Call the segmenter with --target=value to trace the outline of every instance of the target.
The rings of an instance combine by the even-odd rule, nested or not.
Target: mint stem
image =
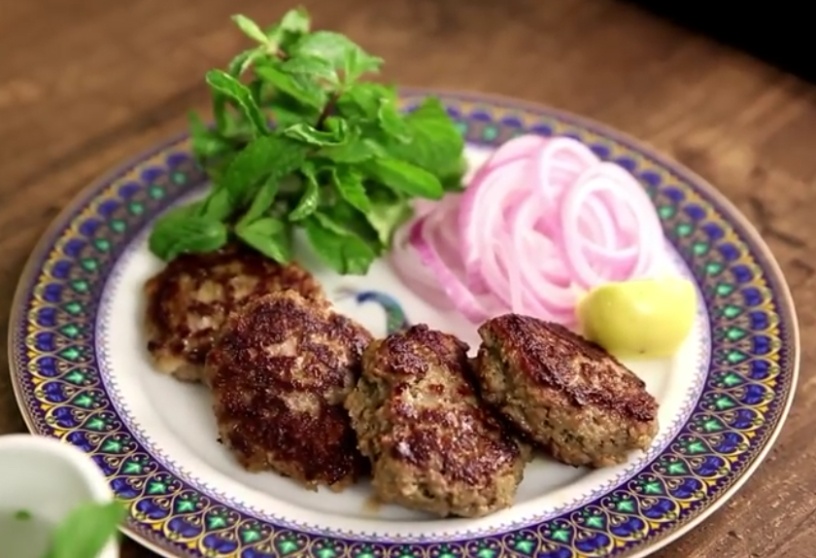
[[[327,118],[333,114],[339,95],[336,93],[331,94],[318,119],[315,125],[315,129],[319,130],[323,130],[323,126]]]

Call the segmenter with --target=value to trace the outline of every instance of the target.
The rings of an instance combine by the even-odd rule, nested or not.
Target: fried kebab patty
[[[658,429],[656,400],[645,389],[645,383],[601,347],[573,333],[563,326],[523,316],[508,314],[489,320],[478,329],[483,342],[477,356],[476,371],[483,398],[498,409],[511,423],[532,440],[550,451],[555,458],[569,465],[599,467],[625,462],[628,451],[648,448]]]
[[[308,272],[295,264],[281,265],[242,245],[234,244],[212,253],[182,255],[172,261],[159,273],[146,282],[145,289],[147,304],[146,326],[148,337],[147,347],[160,371],[186,381],[200,381],[206,356],[228,315],[249,299],[287,289],[294,289],[306,298],[316,300],[324,297],[321,287]]]
[[[482,407],[469,380],[468,347],[454,336],[431,330],[425,325],[418,325],[370,344],[363,356],[363,375],[346,401],[358,439],[359,448],[373,462],[373,487],[379,500],[444,516],[478,517],[512,505],[529,451],[507,432],[490,410]]]
[[[369,332],[348,318],[333,312],[327,302],[310,301],[290,290],[253,300],[231,315],[207,358],[207,380],[214,397],[214,409],[221,441],[230,448],[240,463],[250,471],[270,469],[295,480],[311,490],[322,484],[339,491],[368,470],[368,463],[358,450],[348,414],[343,406],[344,399],[354,386],[360,373],[362,352],[372,338]]]

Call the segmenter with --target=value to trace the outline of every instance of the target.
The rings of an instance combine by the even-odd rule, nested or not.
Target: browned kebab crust
[[[488,320],[478,329],[482,340],[475,369],[482,397],[496,408],[519,430],[546,449],[558,460],[571,465],[600,467],[625,462],[628,451],[648,448],[658,429],[656,399],[645,390],[645,383],[604,349],[560,325],[514,314],[508,314]]]
[[[451,335],[432,330],[423,323],[369,344],[363,356],[363,375],[346,401],[358,439],[359,448],[373,463],[373,487],[379,501],[399,504],[443,517],[451,515],[470,517],[481,516],[511,505],[522,477],[524,464],[529,456],[529,449],[512,437],[490,410],[480,404],[471,381],[466,344]]]
[[[145,323],[148,337],[147,348],[160,371],[186,381],[201,381],[206,356],[227,316],[247,300],[285,289],[294,289],[308,299],[322,299],[324,295],[319,283],[305,270],[296,264],[281,265],[240,244],[232,244],[212,253],[182,255],[168,263],[164,269],[145,283],[147,306]]]
[[[231,315],[207,358],[207,379],[214,397],[214,408],[221,441],[232,450],[238,461],[250,471],[270,469],[292,478],[311,490],[322,484],[339,491],[368,471],[369,463],[357,450],[355,435],[342,403],[360,375],[362,351],[372,339],[370,333],[350,319],[332,311],[327,302],[309,301],[296,292],[289,290],[253,300]]]

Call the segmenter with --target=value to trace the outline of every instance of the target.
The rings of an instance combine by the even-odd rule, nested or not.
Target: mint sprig
[[[211,93],[214,127],[206,127],[198,115],[191,115],[190,130],[195,157],[214,183],[206,199],[171,211],[157,220],[148,242],[152,253],[167,261],[183,253],[213,252],[234,238],[281,264],[293,258],[292,237],[301,228],[317,254],[332,268],[341,274],[365,274],[373,261],[391,248],[394,230],[412,216],[410,201],[415,198],[440,199],[446,192],[458,190],[464,169],[464,141],[438,99],[428,98],[412,113],[400,112],[395,88],[378,83],[362,81],[364,76],[378,72],[383,62],[340,33],[312,29],[308,12],[301,8],[288,11],[277,24],[264,28],[242,14],[233,16],[234,23],[256,45],[236,55],[225,69],[211,69],[205,76]]]
[[[117,535],[118,528],[126,514],[125,508],[117,502],[102,503],[90,502],[81,504],[75,508],[65,517],[52,534],[48,548],[43,558],[93,558],[98,556],[110,540]]]

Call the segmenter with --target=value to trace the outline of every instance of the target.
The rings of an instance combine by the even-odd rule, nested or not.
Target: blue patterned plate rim
[[[565,558],[591,555],[643,557],[683,535],[714,512],[745,483],[765,457],[778,436],[791,406],[799,370],[799,332],[793,300],[778,264],[756,230],[729,200],[702,178],[631,137],[592,120],[543,105],[495,95],[466,92],[407,88],[400,92],[407,103],[429,94],[439,96],[462,127],[470,144],[495,145],[522,131],[572,134],[591,145],[602,158],[613,158],[637,174],[659,207],[666,232],[695,275],[704,294],[714,337],[708,379],[695,409],[673,443],[631,479],[578,509],[534,526],[493,536],[431,543],[368,542],[320,536],[252,521],[225,508],[222,517],[233,536],[214,556],[314,556],[319,558],[360,557],[459,557],[539,556]],[[178,146],[187,152],[184,133],[136,157],[88,186],[61,212],[41,238],[25,266],[15,294],[9,326],[9,361],[15,395],[29,430],[38,435],[54,436],[60,433],[44,421],[48,396],[34,391],[34,379],[56,378],[59,372],[52,355],[40,355],[27,344],[32,333],[39,330],[31,304],[42,294],[45,267],[72,223],[104,193],[122,202],[125,176]],[[165,556],[202,556],[209,529],[203,526],[195,544],[168,535],[166,530],[134,517],[135,499],[124,533]],[[96,307],[116,256],[96,282],[100,283],[87,321],[95,320]],[[73,312],[69,305],[43,307],[63,314]],[[85,235],[110,248],[109,237],[94,237],[95,230]],[[149,218],[162,208],[157,206],[144,214]],[[200,515],[201,525],[210,517],[205,509]],[[90,276],[104,266],[85,269]],[[734,280],[719,279],[729,271]],[[93,357],[87,371],[94,376]],[[108,475],[115,489],[117,475]],[[68,443],[80,443],[65,433]],[[161,474],[162,463],[150,478]]]

